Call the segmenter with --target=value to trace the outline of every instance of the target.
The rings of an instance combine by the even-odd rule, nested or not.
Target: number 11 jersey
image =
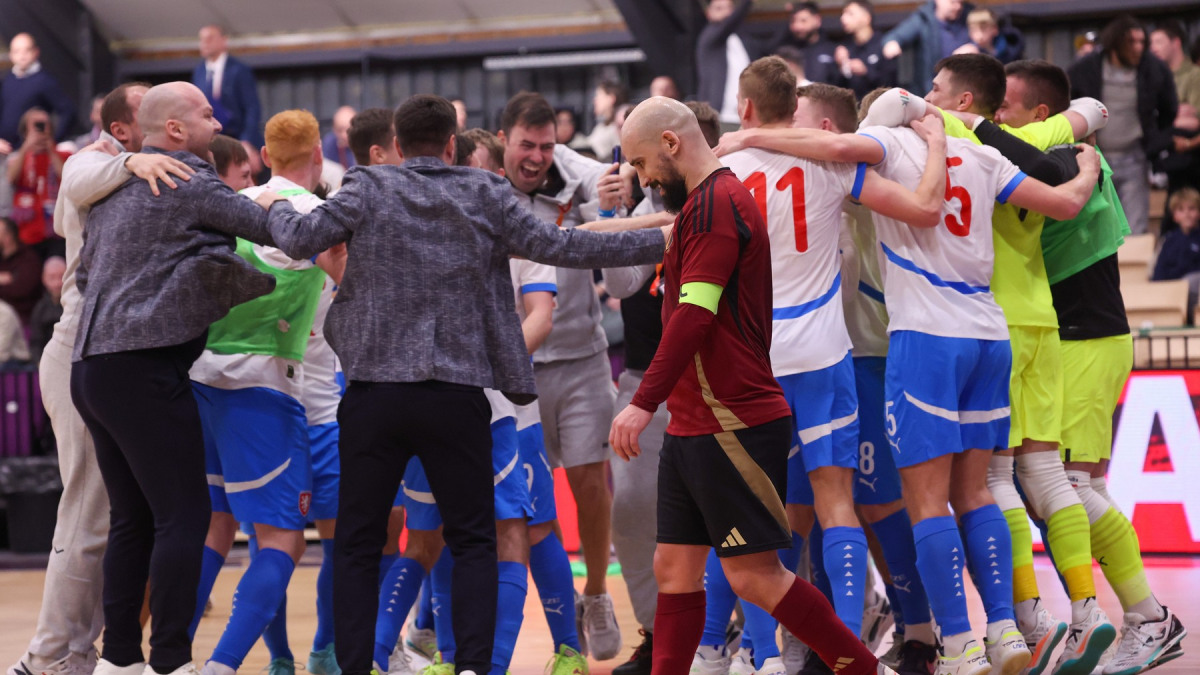
[[[840,362],[851,348],[842,306],[839,243],[843,201],[855,188],[856,167],[851,164],[817,162],[767,150],[751,148],[732,153],[721,159],[750,190],[767,225],[771,249],[773,297],[771,359],[773,374],[777,377],[823,369]]]
[[[995,201],[1004,204],[1026,175],[992,148],[955,138],[947,138],[947,182],[940,223],[934,228],[916,228],[878,214],[874,215],[880,247],[886,305],[889,313],[889,332],[914,331],[943,337],[1008,340],[1006,320],[991,291],[994,256],[992,222]],[[884,160],[875,167],[879,174],[915,191],[923,174],[928,154],[927,144],[910,128],[867,127],[858,132],[879,142],[885,150]]]

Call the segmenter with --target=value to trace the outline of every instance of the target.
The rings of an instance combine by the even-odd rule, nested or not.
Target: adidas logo
[[[736,527],[734,527],[727,536],[724,542],[722,543],[721,548],[731,548],[746,544],[746,542]]]
[[[836,663],[832,669],[834,673],[838,673],[852,664],[855,660],[854,658],[846,657],[839,657]]]

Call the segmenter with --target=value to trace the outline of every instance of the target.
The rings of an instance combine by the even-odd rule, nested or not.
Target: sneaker
[[[1134,613],[1125,613],[1122,638],[1114,658],[1103,670],[1103,675],[1134,675],[1145,671],[1183,655],[1181,643],[1187,632],[1174,613],[1164,606],[1166,616],[1161,620],[1147,620],[1141,615]]]
[[[1091,675],[1103,675],[1103,671],[1106,666],[1113,661],[1117,652],[1119,640],[1114,640],[1103,653],[1099,661],[1093,669]]]
[[[622,639],[615,615],[611,596],[606,593],[598,595],[586,595],[582,596],[584,630],[587,634],[587,640],[592,658],[601,661],[611,659],[618,655],[622,646]]]
[[[878,657],[881,662],[893,669],[898,668],[900,661],[900,654],[905,641],[903,635],[898,632],[892,632],[892,642],[887,652]]]
[[[994,632],[998,634],[995,640],[984,638],[985,653],[988,660],[992,665],[992,675],[1016,675],[1030,663],[1032,655],[1021,633],[1013,621],[1005,621],[1000,623],[993,629],[989,629],[988,634]]]
[[[390,675],[416,675],[416,671],[413,666],[411,655],[404,648],[394,648],[390,656],[387,666],[387,673]]]
[[[1106,615],[1093,598],[1085,600],[1086,616],[1081,622],[1071,624],[1064,650],[1057,663],[1053,672],[1057,675],[1090,675],[1105,650],[1116,639],[1116,630]]]
[[[771,657],[764,660],[763,666],[756,671],[756,675],[788,675],[786,668],[781,657]]]
[[[1028,668],[1027,675],[1040,675],[1045,671],[1056,648],[1066,634],[1067,626],[1065,622],[1055,619],[1043,605],[1040,598],[1036,598],[1034,608],[1034,625],[1030,627],[1020,627],[1032,656]]]
[[[430,664],[420,671],[420,675],[455,675],[455,668],[453,663],[446,663],[441,660],[440,654],[436,654]]]
[[[832,671],[828,665],[822,660],[816,652],[810,650],[808,657],[797,675],[832,675]]]
[[[732,658],[728,672],[729,675],[755,675],[756,671],[754,666],[750,649],[740,649]]]
[[[547,666],[545,670],[546,675],[589,675],[589,669],[586,658],[581,653],[566,645],[562,645]],[[650,671],[649,658],[647,656],[645,671],[647,675]],[[633,657],[637,657],[637,651]]]
[[[937,647],[916,640],[902,641],[899,652],[899,664],[893,668],[900,675],[933,675],[937,668],[939,657]]]
[[[142,675],[148,667],[146,663],[140,662],[124,667],[117,666],[102,658],[99,659],[93,672],[96,675]]]
[[[948,657],[943,654],[939,656],[936,675],[990,675],[992,668],[983,648],[981,648],[976,640],[971,640],[967,645],[963,653],[955,657]]]
[[[337,662],[334,650],[334,645],[331,643],[324,648],[318,651],[310,652],[307,662],[307,670],[313,675],[341,675],[341,669]],[[390,668],[385,672],[394,672]]]
[[[575,618],[577,638],[581,648],[580,653],[586,657],[590,654],[589,645],[587,639],[587,634],[584,628],[584,610],[582,596],[577,590],[574,594]]]
[[[267,675],[295,675],[296,670],[296,666],[293,659],[277,658],[271,660],[266,669]]]
[[[867,601],[864,610],[861,640],[873,654],[881,643],[888,630],[894,625],[894,618],[892,614],[891,607],[886,595],[880,594],[873,587],[869,591]]]
[[[75,662],[70,655],[51,663],[41,669],[32,667],[33,660],[31,655],[27,653],[22,659],[8,669],[7,675],[75,675]],[[145,665],[139,664],[139,668]]]
[[[627,662],[613,669],[612,675],[650,675],[652,663],[653,645],[653,633],[638,629],[644,641],[635,648],[631,657]],[[586,666],[583,673],[587,673]]]
[[[810,652],[810,648],[784,627],[780,626],[782,637],[781,657],[788,673],[797,673],[803,666]]]
[[[421,629],[410,623],[405,631],[406,635],[404,645],[406,649],[426,660],[432,665],[436,659],[438,653],[437,649],[436,632],[432,629]]]
[[[728,651],[723,645],[717,646],[706,646],[702,645],[696,650],[690,669],[690,675],[729,675],[731,660]]]
[[[733,620],[726,626],[725,639],[726,649],[731,656],[737,653],[741,645],[743,633],[743,627],[737,620]],[[737,607],[740,612],[740,603]]]
[[[166,675],[200,675],[200,671],[193,663],[189,662]],[[157,672],[152,669],[147,663],[143,669],[144,675],[157,675]],[[97,666],[97,673],[99,670],[99,663]]]

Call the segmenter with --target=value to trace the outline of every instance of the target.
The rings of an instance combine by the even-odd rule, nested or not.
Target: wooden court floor
[[[1159,675],[1200,675],[1200,558],[1173,557],[1147,560],[1149,581],[1160,599],[1174,610],[1192,633],[1184,642],[1186,655],[1153,671]],[[0,666],[7,668],[19,658],[26,647],[38,614],[44,576],[42,571],[2,571],[0,578]],[[289,592],[288,617],[291,646],[299,661],[309,648],[315,628],[315,583],[318,570],[311,551],[294,575]],[[532,581],[525,609],[525,620],[511,669],[513,675],[539,675],[552,654],[552,643]],[[214,609],[200,625],[195,641],[194,658],[198,665],[211,654],[228,617],[230,600],[244,564],[236,561],[225,567],[217,581],[213,596]],[[626,646],[620,658],[591,664],[593,673],[605,674],[625,660],[640,640],[622,580],[619,576],[611,576],[609,583]],[[1039,582],[1050,609],[1059,617],[1069,616],[1069,602],[1062,593],[1052,568],[1044,558],[1039,557],[1036,564]],[[1120,606],[1097,570],[1097,581],[1101,605],[1119,627]],[[260,641],[247,658],[241,672],[256,673],[265,669],[270,657]],[[985,620],[973,588],[971,592],[972,624],[981,635]]]

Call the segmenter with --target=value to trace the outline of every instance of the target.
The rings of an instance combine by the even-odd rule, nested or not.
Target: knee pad
[[[988,470],[987,485],[1001,512],[1019,509],[1024,509],[1024,505],[1015,487],[1013,477],[1014,457],[995,454],[990,459]]]
[[[1026,497],[1042,519],[1047,520],[1060,510],[1082,502],[1067,477],[1064,466],[1056,452],[1035,452],[1018,458],[1016,462],[1016,470]]]

